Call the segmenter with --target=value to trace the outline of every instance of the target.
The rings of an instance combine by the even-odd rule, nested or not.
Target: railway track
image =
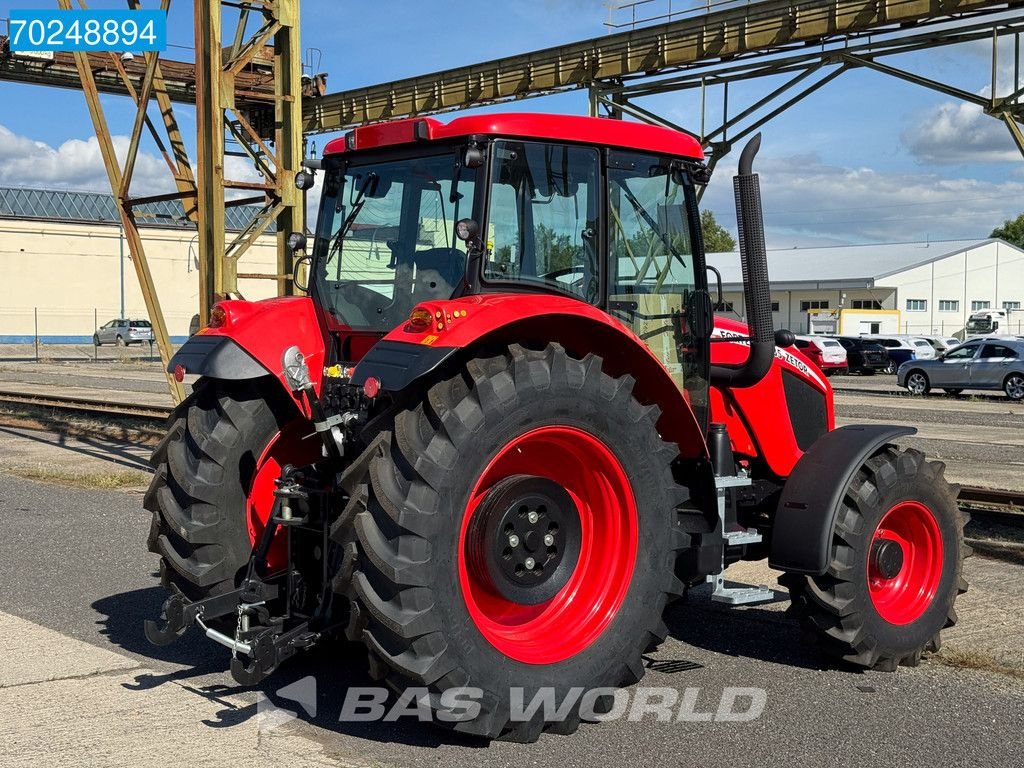
[[[114,415],[149,421],[162,424],[169,416],[172,410],[169,406],[142,405],[123,402],[111,402],[87,398],[52,395],[48,396],[0,390],[0,407],[21,406],[52,409],[57,411],[92,416]],[[962,485],[958,498],[961,507],[971,512],[975,518],[991,523],[1024,528],[1024,493]]]
[[[0,407],[25,406],[36,408],[46,408],[69,413],[76,413],[84,415],[115,415],[159,422],[165,421],[172,411],[170,407],[106,401],[87,398],[64,396],[31,394],[22,392],[0,391]]]

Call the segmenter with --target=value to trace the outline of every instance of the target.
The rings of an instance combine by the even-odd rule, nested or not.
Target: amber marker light
[[[408,322],[412,329],[416,331],[423,331],[429,328],[432,318],[430,311],[421,307],[416,307],[411,311]]]
[[[221,305],[215,305],[210,312],[208,327],[213,328],[218,328],[223,326],[226,324],[228,316],[226,311]]]

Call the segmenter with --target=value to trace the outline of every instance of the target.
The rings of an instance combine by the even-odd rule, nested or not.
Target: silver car
[[[1009,336],[973,340],[952,349],[933,360],[910,360],[900,365],[897,374],[899,384],[915,395],[925,395],[933,388],[940,388],[950,394],[958,394],[965,389],[1002,390],[1011,400],[1018,401],[1024,399],[1024,341]]]
[[[113,344],[123,346],[136,343],[140,344],[152,342],[154,338],[151,323],[147,320],[114,319],[100,327],[94,334],[93,339],[94,345]]]

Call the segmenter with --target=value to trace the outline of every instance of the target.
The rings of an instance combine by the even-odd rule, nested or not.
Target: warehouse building
[[[95,327],[122,316],[132,319],[147,319],[147,313],[127,244],[121,234],[117,210],[111,197],[104,194],[0,187],[0,268],[6,276],[0,287],[0,343],[29,343],[37,335],[43,343],[90,343]],[[172,339],[186,339],[193,314],[197,313],[199,291],[196,229],[177,200],[140,206],[136,210],[148,262]],[[262,236],[243,258],[241,272],[270,274],[276,271],[276,235]],[[239,278],[239,289],[246,298],[261,298],[276,295],[275,281]],[[251,219],[251,212],[237,207],[227,209],[229,237]]]
[[[862,333],[910,333],[954,335],[962,331],[971,312],[983,309],[1009,309],[1011,332],[1024,334],[1024,251],[1001,240],[955,241],[769,250],[772,307],[776,325],[799,332]],[[38,334],[40,341],[54,343],[88,343],[96,326],[118,317],[146,318],[145,305],[110,195],[0,187],[0,264],[7,278],[0,286],[0,343],[29,342]],[[172,339],[184,339],[198,307],[197,238],[194,225],[186,218],[179,202],[145,205],[136,210],[149,262]],[[709,254],[708,262],[722,270],[724,313],[743,318],[744,307],[738,254]],[[386,237],[379,232],[352,232],[353,256],[365,260],[368,276],[388,263],[379,246]],[[276,270],[275,236],[262,236],[244,258],[242,272],[270,274]],[[275,295],[274,281],[239,278],[239,289],[246,298],[257,299]],[[251,217],[247,210],[229,208],[229,228],[238,229]],[[437,236],[425,221],[423,237],[432,242]]]
[[[1008,309],[1011,332],[1024,334],[1024,251],[1000,239],[977,241],[949,241],[769,250],[768,255],[773,315],[777,328],[788,328],[798,333],[895,333],[955,335],[962,333],[971,312],[987,309]],[[723,272],[724,311],[741,318],[745,315],[738,253],[708,255],[708,262]]]

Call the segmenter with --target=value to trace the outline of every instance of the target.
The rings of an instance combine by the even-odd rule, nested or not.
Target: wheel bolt
[[[554,542],[554,537],[550,534],[546,534],[543,539],[545,546],[552,546]]]
[[[520,541],[518,535],[513,534],[508,537],[508,542],[510,546],[514,548],[518,546]]]
[[[535,561],[533,557],[529,557],[525,560],[524,565],[527,570],[532,570],[535,566]]]
[[[527,516],[528,520],[531,524],[535,524],[538,521],[539,517],[536,511],[530,511]]]

